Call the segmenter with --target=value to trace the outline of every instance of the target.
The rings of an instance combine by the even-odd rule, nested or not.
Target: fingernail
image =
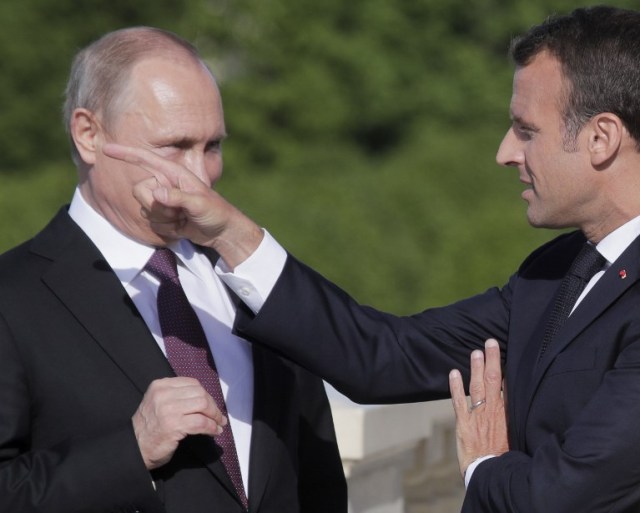
[[[485,344],[486,349],[487,348],[492,347],[498,347],[499,344],[498,343],[495,339],[488,339]]]
[[[471,355],[472,358],[475,359],[483,359],[484,357],[484,355],[482,351],[478,350],[474,350]]]

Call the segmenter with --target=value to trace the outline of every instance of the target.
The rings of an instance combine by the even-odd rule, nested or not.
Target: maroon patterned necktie
[[[223,414],[227,417],[227,411],[216,367],[202,327],[181,286],[178,275],[175,254],[167,248],[161,248],[156,250],[144,268],[160,281],[157,298],[157,308],[168,360],[177,375],[196,378],[213,398]],[[226,425],[222,433],[214,438],[221,453],[221,459],[245,509],[247,509],[248,503],[242,480],[236,449],[230,424]]]

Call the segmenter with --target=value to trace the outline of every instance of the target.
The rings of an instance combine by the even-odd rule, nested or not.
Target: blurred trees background
[[[220,82],[230,138],[225,142],[225,175],[218,189],[272,232],[289,250],[336,281],[362,301],[398,313],[410,313],[503,283],[530,251],[554,233],[528,227],[516,171],[498,168],[493,156],[507,127],[512,68],[506,56],[510,38],[554,12],[563,13],[586,3],[573,0],[300,0],[103,0],[3,0],[0,11],[0,251],[33,235],[71,196],[76,179],[60,117],[63,90],[72,57],[77,50],[110,29],[134,25],[153,25],[175,31],[198,45]],[[619,7],[637,7],[637,1],[617,0]]]

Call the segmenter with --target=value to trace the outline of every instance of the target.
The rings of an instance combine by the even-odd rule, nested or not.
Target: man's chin
[[[530,207],[527,211],[527,218],[528,222],[531,226],[535,228],[548,229],[554,229],[552,230],[574,228],[575,225],[565,222],[563,223],[549,219],[548,216],[541,216],[540,213],[533,212]]]
[[[538,213],[532,207],[530,203],[527,209],[527,218],[528,222],[532,227],[537,228],[550,228],[549,224],[546,219]]]

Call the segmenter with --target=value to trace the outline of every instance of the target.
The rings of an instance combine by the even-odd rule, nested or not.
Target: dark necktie
[[[585,243],[583,247],[571,265],[570,269],[563,279],[545,330],[542,347],[540,353],[540,358],[544,354],[549,345],[570,314],[578,298],[591,278],[604,267],[606,260],[596,249],[592,244]]]
[[[160,280],[157,298],[157,305],[160,324],[166,349],[167,359],[178,376],[192,377],[198,380],[208,393],[212,396],[221,412],[227,417],[226,406],[214,360],[201,325],[183,290],[178,277],[175,253],[166,248],[157,249],[144,268]],[[241,476],[237,454],[230,423],[226,425],[222,434],[215,437],[215,441],[219,448],[224,466],[245,508],[248,503]]]

